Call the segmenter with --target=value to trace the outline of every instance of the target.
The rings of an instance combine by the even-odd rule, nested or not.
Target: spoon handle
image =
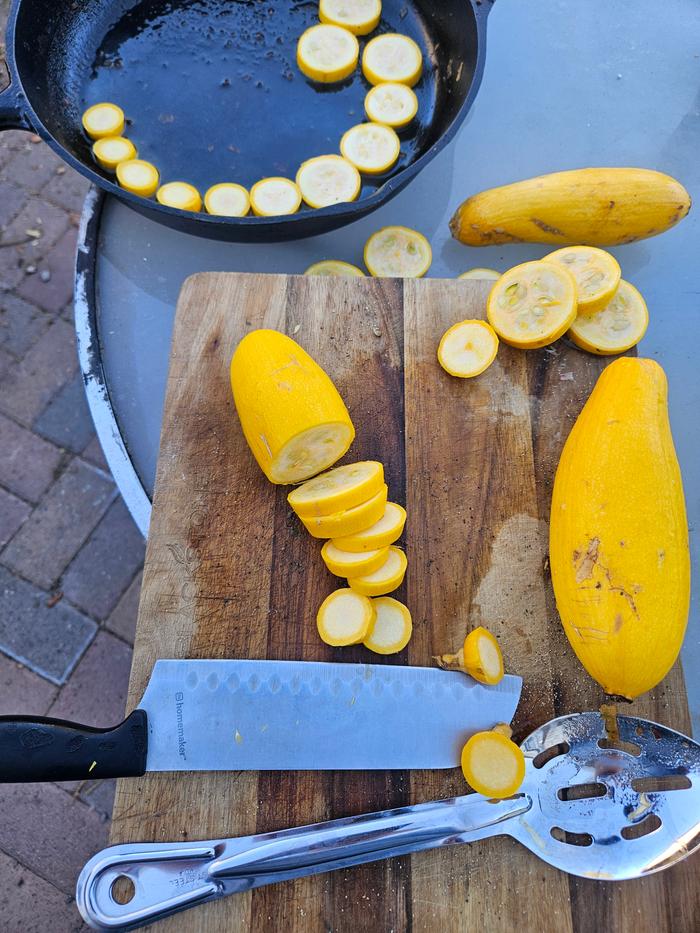
[[[101,851],[86,864],[78,880],[76,899],[83,918],[97,930],[133,929],[186,908],[233,893],[284,880],[334,870],[412,852],[479,839],[502,832],[501,824],[528,811],[533,803],[525,793],[499,802],[472,795],[346,818],[266,834],[197,843],[154,843],[118,845]],[[133,896],[127,904],[119,904],[112,895],[112,885],[121,875],[133,882]]]

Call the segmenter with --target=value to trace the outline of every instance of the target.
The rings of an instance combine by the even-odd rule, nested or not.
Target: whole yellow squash
[[[476,247],[519,242],[528,242],[567,245],[576,244],[606,246],[620,245],[662,233],[680,221],[690,211],[691,199],[683,185],[671,176],[657,171],[641,168],[612,167],[579,169],[540,176],[484,191],[469,198],[458,208],[450,223],[453,236],[465,244]]]
[[[687,623],[690,593],[690,567],[687,522],[681,475],[667,414],[667,382],[663,369],[650,359],[619,358],[604,370],[565,443],[555,479],[551,510],[550,539],[550,564],[557,607],[568,639],[586,670],[610,694],[632,699],[656,686],[673,666],[681,647]]]

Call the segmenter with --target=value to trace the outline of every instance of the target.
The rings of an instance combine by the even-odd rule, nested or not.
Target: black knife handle
[[[96,779],[144,775],[146,768],[147,740],[147,713],[137,708],[123,723],[111,729],[99,729],[61,720],[26,716],[0,716],[0,783]]]

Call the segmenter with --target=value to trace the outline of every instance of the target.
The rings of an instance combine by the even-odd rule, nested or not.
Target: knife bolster
[[[145,774],[148,736],[146,711],[137,708],[119,725],[110,729],[99,729],[61,720],[26,716],[0,716],[0,783],[97,779],[117,777],[139,776]]]

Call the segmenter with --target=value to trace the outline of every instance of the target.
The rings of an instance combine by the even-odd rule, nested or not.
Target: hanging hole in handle
[[[114,881],[110,889],[110,893],[113,900],[120,905],[125,905],[131,902],[135,895],[135,886],[132,880],[127,875],[119,875]]]

